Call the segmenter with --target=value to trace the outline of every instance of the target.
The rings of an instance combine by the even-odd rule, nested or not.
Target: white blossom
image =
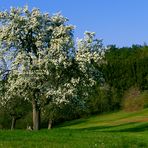
[[[58,104],[62,102],[68,103],[70,99],[82,98],[87,96],[89,92],[87,90],[96,84],[97,79],[99,71],[94,65],[94,63],[98,65],[102,63],[104,55],[105,49],[102,45],[102,41],[95,39],[95,33],[86,32],[84,38],[76,40],[76,46],[74,45],[73,32],[74,26],[65,24],[69,20],[58,13],[50,17],[48,14],[42,14],[39,9],[34,8],[32,11],[29,11],[27,5],[23,8],[11,8],[10,12],[0,12],[0,48],[1,46],[0,52],[2,56],[7,55],[7,60],[11,58],[11,65],[10,69],[11,71],[8,78],[7,91],[5,95],[4,100],[10,99],[15,96],[19,96],[24,98],[26,100],[30,101],[35,98],[39,106],[43,105],[44,101],[50,99]]]

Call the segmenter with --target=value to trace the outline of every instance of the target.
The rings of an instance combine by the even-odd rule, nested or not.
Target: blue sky
[[[102,38],[105,45],[111,44],[115,44],[118,46],[129,46],[133,44],[143,44],[144,42],[148,43],[148,0],[0,0],[0,10],[8,9],[12,6],[23,6],[27,4],[30,8],[35,7],[39,8],[43,12],[48,12],[51,14],[55,13],[59,11],[66,17],[69,18],[69,24],[76,25],[75,36],[80,38],[83,37],[83,33],[87,30],[88,31],[92,31],[96,32],[97,38]]]

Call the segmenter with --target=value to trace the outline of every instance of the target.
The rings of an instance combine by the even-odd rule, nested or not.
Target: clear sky
[[[27,4],[30,8],[35,7],[39,8],[43,12],[48,12],[51,14],[55,13],[59,11],[66,17],[69,18],[69,23],[76,26],[75,36],[81,38],[85,30],[92,31],[96,32],[97,38],[102,38],[105,45],[111,44],[115,44],[118,46],[129,46],[132,44],[143,44],[144,42],[148,43],[148,0],[0,0],[0,10],[8,9],[12,6],[23,6]]]

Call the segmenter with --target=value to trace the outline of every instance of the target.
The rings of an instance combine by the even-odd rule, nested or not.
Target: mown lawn
[[[41,130],[37,132],[33,131],[17,130],[13,131],[5,130],[0,130],[0,148],[32,148],[30,147],[39,148],[96,148],[94,147],[101,148],[148,148],[148,109],[138,112],[130,113],[126,113],[122,111],[120,112],[94,116],[90,118],[77,120],[71,122],[67,122],[58,127],[55,128],[49,131],[47,130]]]

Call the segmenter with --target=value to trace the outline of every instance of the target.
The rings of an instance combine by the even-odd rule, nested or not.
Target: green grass
[[[143,148],[148,148],[148,109],[137,112],[127,113],[122,111],[114,113],[106,114],[95,116],[89,118],[76,120],[75,121],[67,122],[51,130],[42,130],[38,132],[33,131],[17,130],[13,131],[5,130],[0,130],[0,148],[32,148],[30,147],[39,148],[96,148]]]

